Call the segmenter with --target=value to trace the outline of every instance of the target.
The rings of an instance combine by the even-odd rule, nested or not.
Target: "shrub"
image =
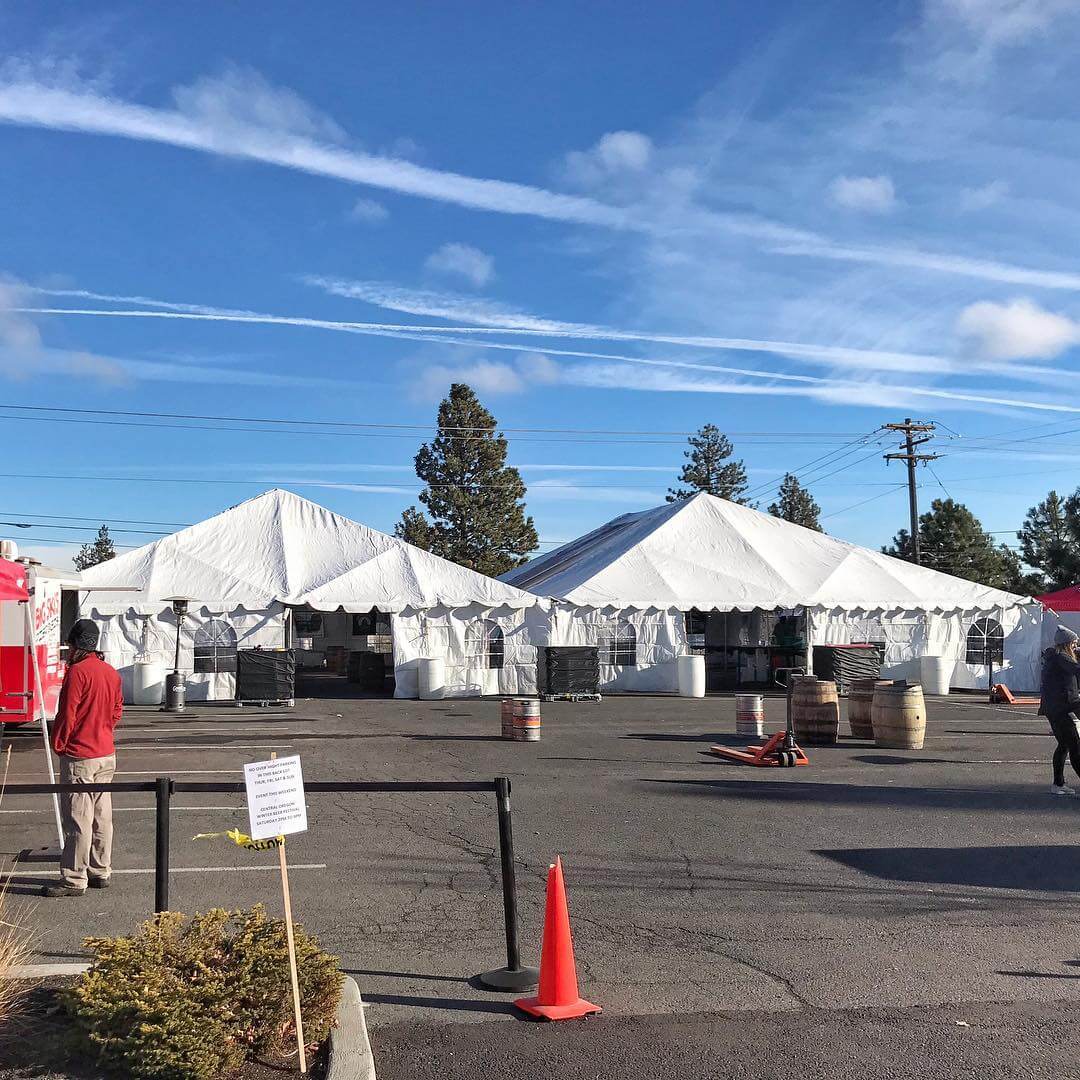
[[[295,1037],[284,922],[269,919],[261,905],[247,911],[214,910],[188,919],[177,913],[165,913],[143,924],[132,937],[87,939],[85,945],[94,952],[94,963],[71,992],[67,1003],[79,1030],[104,1064],[121,1068],[138,1080],[219,1080],[235,1072],[253,1056],[284,1052]],[[296,944],[306,1042],[317,1043],[326,1038],[334,1020],[342,982],[336,959],[322,952],[314,940],[296,927]]]
[[[12,970],[25,964],[32,953],[33,930],[26,925],[26,911],[12,912],[9,907],[6,886],[0,887],[0,1024],[6,1021],[16,1014],[29,988],[28,983],[7,978]]]

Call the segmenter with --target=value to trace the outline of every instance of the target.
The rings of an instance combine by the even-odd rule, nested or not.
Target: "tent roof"
[[[28,595],[26,583],[26,570],[21,564],[4,559],[0,559],[0,600],[9,600],[24,601],[28,599]]]
[[[94,607],[104,612],[125,610],[130,607],[158,612],[165,598],[183,595],[200,604],[261,610],[275,601],[321,609],[398,611],[406,607],[463,606],[474,603],[521,608],[536,604],[537,597],[419,549],[405,541],[362,525],[290,492],[276,488],[206,520],[84,571],[83,587],[139,589],[135,592],[91,593]]]
[[[701,492],[690,499],[623,516],[504,575],[501,581],[583,606],[735,610],[816,607],[830,609],[983,610],[1031,602],[1026,598],[977,584],[884,555]]]
[[[1044,606],[1057,612],[1069,612],[1080,611],[1080,585],[1072,585],[1057,591],[1036,597]]]

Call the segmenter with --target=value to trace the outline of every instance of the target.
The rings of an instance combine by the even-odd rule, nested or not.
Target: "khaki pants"
[[[82,888],[87,886],[89,878],[104,879],[109,877],[111,869],[112,819],[111,792],[69,793],[59,796],[64,837],[64,844],[61,860],[61,876],[67,884]],[[60,755],[60,783],[67,784],[109,783],[113,779],[116,763],[115,754],[105,757],[81,759]]]

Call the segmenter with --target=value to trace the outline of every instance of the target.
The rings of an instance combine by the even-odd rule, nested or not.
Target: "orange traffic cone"
[[[549,867],[538,992],[536,996],[514,1000],[514,1004],[528,1014],[547,1020],[571,1019],[602,1011],[600,1007],[580,998],[579,994],[561,860],[557,858],[556,863]]]

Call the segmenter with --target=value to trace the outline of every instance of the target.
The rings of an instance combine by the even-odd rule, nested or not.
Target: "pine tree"
[[[819,521],[820,508],[808,490],[802,485],[794,474],[786,473],[780,486],[778,502],[771,504],[768,509],[770,514],[788,521],[819,532],[823,531]]]
[[[1070,496],[1064,499],[1053,489],[1044,500],[1028,511],[1023,525],[1017,535],[1021,545],[1021,553],[1025,562],[1042,575],[1043,591],[1053,591],[1080,582],[1080,488]]]
[[[1015,587],[1022,578],[1020,562],[1015,553],[1004,544],[997,544],[969,509],[951,499],[934,499],[929,511],[919,517],[919,536],[923,566],[995,588],[1008,589]],[[884,553],[909,561],[913,557],[910,533],[902,528],[896,535],[891,548],[883,548]]]
[[[683,466],[678,482],[684,487],[670,488],[666,501],[673,502],[688,498],[700,491],[744,505],[748,504],[745,496],[748,486],[746,470],[742,460],[728,461],[733,452],[733,444],[714,424],[705,424],[696,434],[689,437],[690,449],[683,451],[687,461]]]
[[[533,522],[524,512],[525,485],[516,469],[506,466],[507,440],[497,432],[495,417],[483,407],[470,387],[456,382],[439,406],[436,438],[429,444],[423,444],[415,457],[416,474],[427,485],[419,497],[432,519],[414,507],[405,510],[395,534],[440,556],[487,575],[497,576],[523,563],[539,542]]]
[[[115,558],[116,554],[115,548],[110,536],[108,526],[102,523],[93,543],[83,545],[80,551],[73,559],[73,564],[76,570],[81,571]]]

